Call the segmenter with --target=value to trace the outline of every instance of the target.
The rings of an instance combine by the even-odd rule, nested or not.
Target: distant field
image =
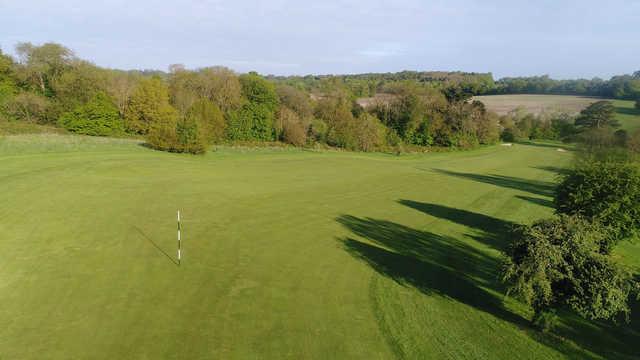
[[[600,99],[590,97],[559,95],[490,95],[488,96],[478,96],[473,99],[482,101],[489,109],[501,115],[504,115],[519,107],[523,107],[528,112],[537,114],[546,111],[565,111],[575,113],[580,111],[590,104]]]
[[[473,98],[482,101],[489,109],[501,115],[506,114],[519,107],[523,107],[528,112],[537,114],[546,111],[561,111],[573,113],[577,113],[593,102],[603,100],[599,98],[578,96],[562,95],[491,95],[487,96],[478,96]],[[634,101],[624,100],[611,100],[614,104],[617,111],[617,117],[623,129],[630,130],[640,128],[640,111],[634,108]]]
[[[586,322],[564,312],[556,335],[541,335],[528,326],[529,311],[511,298],[505,298],[499,278],[500,252],[507,244],[506,230],[514,223],[527,223],[552,214],[550,197],[557,172],[570,161],[571,152],[558,152],[556,143],[485,147],[474,151],[400,156],[292,149],[246,151],[226,148],[199,157],[151,151],[134,140],[51,135],[0,136],[0,238],[3,250],[0,277],[0,359],[327,359],[636,359],[640,351],[638,306],[634,309],[632,326],[615,327],[608,323]],[[179,267],[175,260],[175,210],[183,210],[183,261]],[[627,243],[618,254],[630,267],[637,269],[640,245]]]

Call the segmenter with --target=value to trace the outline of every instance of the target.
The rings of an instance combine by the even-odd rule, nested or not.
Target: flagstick
[[[178,224],[177,231],[178,248],[177,253],[178,265],[180,265],[181,259],[181,233],[180,216],[180,212],[178,209],[177,214],[177,226]]]

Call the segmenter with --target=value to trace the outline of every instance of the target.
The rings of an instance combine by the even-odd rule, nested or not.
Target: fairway
[[[163,358],[220,359],[284,358],[297,359],[442,359],[633,359],[640,351],[639,324],[617,327],[602,323],[589,323],[564,313],[556,335],[543,335],[529,328],[527,309],[513,299],[505,298],[499,280],[500,252],[507,244],[506,230],[514,223],[527,223],[552,214],[551,197],[555,177],[573,156],[551,144],[494,146],[471,151],[401,156],[292,149],[244,149],[223,148],[200,157],[151,151],[134,141],[57,135],[16,135],[0,139],[0,237],[3,251],[0,280],[0,359],[159,359]],[[182,263],[178,266],[176,257],[176,209],[182,216]],[[636,268],[638,246],[626,244],[619,255]]]

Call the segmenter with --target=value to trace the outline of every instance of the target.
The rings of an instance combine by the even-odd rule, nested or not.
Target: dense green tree
[[[279,103],[278,96],[275,90],[275,85],[254,72],[240,76],[240,81],[243,95],[250,103],[264,106],[269,111],[275,112]]]
[[[125,124],[127,131],[137,134],[147,134],[153,123],[161,119],[165,119],[172,116],[175,110],[169,103],[169,96],[167,87],[160,78],[147,78],[140,81],[130,97],[128,108],[125,119]]]
[[[619,124],[615,118],[616,111],[612,102],[608,101],[597,101],[581,111],[575,122],[576,126],[580,126],[584,128],[589,128],[618,127]]]
[[[266,106],[260,104],[248,102],[243,105],[240,110],[232,111],[228,114],[227,129],[227,135],[229,139],[234,140],[249,141],[253,140],[264,141],[270,141],[274,140],[274,113]]]
[[[603,248],[604,253],[610,251],[618,239],[636,234],[640,226],[640,171],[637,164],[626,161],[587,158],[579,161],[577,165],[563,176],[562,180],[556,189],[554,202],[558,213],[583,216],[591,221],[599,222],[611,230],[612,239]]]
[[[276,93],[274,84],[267,81],[256,73],[251,73],[240,76],[240,81],[242,88],[242,93],[247,102],[240,109],[229,114],[228,127],[228,135],[230,139],[237,140],[252,140],[269,141],[274,140],[274,123],[275,115],[278,105],[278,97]]]
[[[635,108],[638,110],[640,110],[640,96],[637,100],[636,98],[635,104]]]
[[[222,141],[225,134],[226,124],[225,119],[223,114],[216,104],[207,99],[202,99],[195,101],[187,112],[186,117],[196,124],[206,143],[217,142]]]
[[[513,241],[509,249],[504,278],[509,284],[509,292],[518,296],[533,308],[535,313],[533,322],[546,330],[549,312],[562,307],[568,307],[581,316],[590,319],[615,319],[619,316],[628,316],[630,310],[628,302],[631,295],[638,292],[638,286],[631,274],[600,251],[603,242],[606,242],[606,233],[598,223],[592,223],[579,217],[562,215],[560,217],[538,221],[530,226],[520,226],[513,234]]]
[[[118,111],[111,98],[103,93],[98,93],[90,101],[83,105],[79,105],[73,110],[62,115],[58,121],[58,125],[72,132],[89,135],[98,136],[106,136],[119,134],[124,131],[124,126],[123,121],[120,117]]]
[[[435,145],[441,145],[437,142],[448,132],[444,128],[444,114],[449,105],[443,95],[439,92],[427,89],[422,89],[414,84],[396,84],[394,90],[395,96],[389,101],[380,101],[375,104],[371,111],[388,127],[403,139],[405,143],[424,146]]]
[[[60,75],[51,80],[50,86],[55,95],[55,103],[57,106],[57,112],[60,113],[72,110],[78,106],[86,103],[98,94],[107,90],[107,73],[103,70],[88,62],[79,60],[72,60]],[[53,118],[57,114],[52,114]]]
[[[461,86],[457,85],[453,85],[455,86],[450,86],[443,89],[443,92],[449,102],[463,102],[469,100],[473,96],[472,92],[468,91]]]
[[[174,150],[178,152],[185,152],[195,154],[201,154],[206,151],[208,131],[205,128],[205,124],[195,117],[191,116],[188,116],[178,122],[176,127],[177,145]]]

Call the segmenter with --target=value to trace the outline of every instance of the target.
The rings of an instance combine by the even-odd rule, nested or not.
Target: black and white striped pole
[[[180,216],[180,212],[178,209],[177,214],[177,236],[178,244],[177,255],[178,265],[180,265],[181,259],[181,231]]]

